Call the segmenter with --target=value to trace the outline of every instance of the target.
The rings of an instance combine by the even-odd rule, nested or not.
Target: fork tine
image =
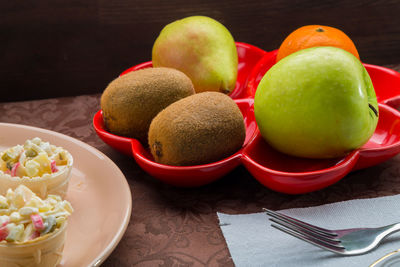
[[[283,232],[293,236],[301,240],[309,243],[320,248],[339,254],[345,254],[345,252],[344,248],[339,248],[331,246],[331,245],[320,242],[318,240],[314,240],[314,239],[296,232],[290,230],[286,228],[279,226],[280,225],[271,224],[271,226]]]
[[[270,218],[269,220],[289,230],[297,233],[303,235],[301,236],[307,237],[311,239],[333,247],[338,248],[344,249],[345,248],[341,245],[341,241],[337,239],[333,239],[327,238],[316,233],[303,228],[301,228],[296,225],[285,222],[274,218]]]
[[[314,231],[313,229],[307,228],[299,224],[281,218],[277,218],[273,216],[272,215],[269,219],[270,221],[281,224],[286,227],[297,231],[307,235],[311,235],[316,238],[321,239],[327,242],[336,243],[334,244],[340,243],[340,241],[337,237],[337,235],[333,236],[334,235],[327,235],[322,233],[318,231]]]
[[[288,216],[281,213],[266,209],[262,209],[269,215],[276,218],[290,223],[295,224],[309,230],[326,236],[327,237],[333,237],[338,236],[336,235],[338,234],[331,230],[312,225],[296,219]]]

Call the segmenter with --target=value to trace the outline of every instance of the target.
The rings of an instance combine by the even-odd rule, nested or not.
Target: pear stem
[[[375,107],[371,104],[370,103],[368,104],[370,109],[372,109],[372,110],[378,118],[378,112]]]

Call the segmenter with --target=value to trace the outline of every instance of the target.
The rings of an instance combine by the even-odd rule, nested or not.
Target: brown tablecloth
[[[127,178],[133,197],[133,207],[131,219],[125,234],[118,246],[104,263],[103,266],[234,266],[218,223],[216,211],[234,214],[260,212],[262,208],[279,209],[312,206],[358,198],[367,198],[398,194],[400,193],[400,155],[376,166],[351,173],[335,185],[319,191],[302,195],[287,195],[271,191],[260,184],[248,173],[244,167],[239,167],[221,179],[209,185],[198,188],[187,189],[177,188],[164,184],[145,173],[134,161],[131,157],[125,156],[106,145],[97,136],[92,126],[92,119],[99,106],[100,94],[73,97],[8,103],[0,103],[0,121],[34,126],[60,132],[83,141],[103,152],[117,164]],[[389,67],[396,70],[400,70],[400,64]]]

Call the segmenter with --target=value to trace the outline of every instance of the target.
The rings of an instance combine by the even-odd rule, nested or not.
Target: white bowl
[[[61,227],[55,230],[51,233],[24,243],[10,243],[0,242],[0,266],[5,267],[17,267],[21,266],[28,267],[53,267],[60,263],[64,246],[66,234],[67,222],[64,222]]]

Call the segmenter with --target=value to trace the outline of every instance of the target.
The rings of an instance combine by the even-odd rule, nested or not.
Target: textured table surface
[[[92,117],[99,108],[99,94],[72,97],[29,101],[0,103],[0,122],[16,123],[44,128],[65,134],[78,139],[102,151],[116,163],[127,178],[133,197],[133,207],[131,219],[125,234],[119,244],[102,266],[234,266],[218,224],[216,211],[233,214],[259,212],[264,207],[271,209],[281,209],[312,206],[352,199],[392,195],[400,193],[400,155],[376,166],[351,173],[336,184],[320,191],[302,195],[286,195],[274,192],[262,186],[243,167],[239,167],[221,179],[205,187],[190,189],[180,189],[159,182],[140,169],[133,159],[123,155],[104,144],[97,136],[92,126]],[[391,69],[400,70],[400,65],[390,65]]]

